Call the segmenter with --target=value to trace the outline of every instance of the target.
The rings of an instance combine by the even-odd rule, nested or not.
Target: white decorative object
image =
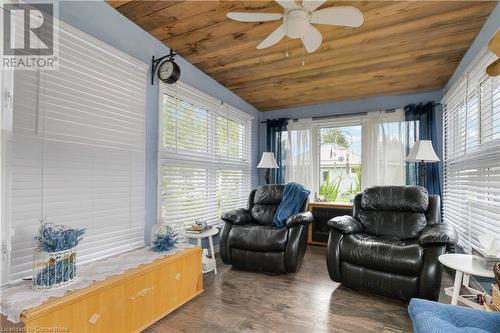
[[[71,284],[55,289],[51,289],[39,291],[32,288],[31,281],[25,281],[5,287],[1,289],[1,314],[6,316],[8,320],[15,323],[19,323],[21,313],[25,310],[36,307],[40,305],[52,297],[63,297],[67,292],[85,288],[95,282],[102,281],[111,276],[119,275],[130,269],[138,267],[140,265],[150,263],[158,259],[175,254],[187,248],[193,247],[193,245],[181,243],[175,249],[165,252],[153,252],[147,247],[142,248],[117,255],[101,260],[86,264],[78,267],[79,273],[78,278]]]
[[[205,265],[203,265],[203,273],[207,273],[213,270],[217,274],[214,246],[213,243],[213,236],[219,233],[218,228],[214,227],[206,231],[199,233],[186,232],[186,238],[191,239],[197,239],[197,245],[201,248],[201,240],[204,238],[208,238],[209,242],[210,249],[211,255],[211,260],[213,260],[213,265],[207,263],[206,267],[210,269],[205,270]],[[208,253],[207,249],[203,252],[207,251],[207,255]],[[203,258],[202,261],[203,264]]]
[[[459,301],[471,307],[475,307],[480,308],[479,305],[469,300],[465,296],[467,295],[460,295],[460,290],[462,285],[466,287],[469,292],[474,296],[478,294],[483,294],[483,293],[470,287],[469,284],[470,275],[492,278],[494,277],[493,270],[489,270],[485,268],[486,262],[484,258],[478,256],[465,254],[442,254],[438,259],[443,265],[456,270],[454,283],[454,287],[445,288],[445,292],[447,295],[452,297],[451,304],[456,305]]]
[[[495,257],[500,256],[500,236],[498,235],[484,233],[477,236],[481,247],[478,249],[481,254],[487,256],[491,257]]]
[[[77,247],[72,247],[74,248],[56,252],[47,252],[34,250],[33,261],[33,275],[32,279],[33,283],[33,288],[37,290],[42,290],[59,288],[70,284],[75,281],[77,274],[77,269],[76,265],[77,257]]]
[[[216,261],[214,257],[210,258],[208,255],[208,249],[203,249],[202,256],[202,272],[204,273],[217,270],[216,269]]]
[[[431,140],[417,140],[414,144],[409,154],[406,159],[409,162],[423,162],[427,163],[438,162],[440,161],[433,148]]]
[[[270,152],[263,152],[262,158],[261,159],[257,167],[258,168],[276,169],[280,168],[279,167],[274,156],[274,153]]]

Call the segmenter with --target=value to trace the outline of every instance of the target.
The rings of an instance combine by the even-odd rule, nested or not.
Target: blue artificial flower
[[[54,261],[49,261],[48,265],[41,271],[35,277],[37,286],[50,286],[71,280],[76,277],[76,263],[75,265],[76,258],[74,253],[70,255],[65,257],[60,260]]]
[[[73,228],[65,225],[57,225],[50,223],[43,223],[38,230],[38,235],[34,237],[37,242],[37,249],[41,251],[50,252],[64,251],[72,248],[78,245],[86,230],[84,229]]]
[[[169,251],[176,247],[178,240],[179,235],[169,226],[163,226],[155,235],[151,247],[153,251],[158,252]]]

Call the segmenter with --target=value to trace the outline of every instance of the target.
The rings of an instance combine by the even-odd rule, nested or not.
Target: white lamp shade
[[[440,161],[433,148],[431,140],[417,140],[414,144],[409,154],[406,159],[409,162],[436,162]]]
[[[264,152],[261,159],[259,164],[258,164],[257,168],[270,168],[275,169],[279,168],[273,153],[271,152]]]

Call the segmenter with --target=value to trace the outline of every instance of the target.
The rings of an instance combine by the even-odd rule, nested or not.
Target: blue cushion
[[[500,313],[488,312],[477,309],[467,308],[459,306],[449,305],[421,299],[414,298],[410,302],[408,309],[415,333],[488,333],[486,332],[496,333],[500,332]]]

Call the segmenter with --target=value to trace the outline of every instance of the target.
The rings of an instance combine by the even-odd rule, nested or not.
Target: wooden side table
[[[468,286],[469,284],[470,275],[492,278],[494,277],[493,271],[485,268],[481,263],[485,260],[479,256],[464,254],[444,254],[439,257],[440,264],[456,270],[454,283],[453,287],[444,288],[447,295],[452,297],[451,304],[456,305],[458,301],[470,307],[479,307],[478,305],[460,295],[460,289],[462,285],[466,287],[469,292],[473,295],[483,293]]]
[[[197,239],[197,244],[200,248],[201,246],[201,240],[204,238],[208,238],[212,259],[214,262],[214,267],[213,269],[215,274],[217,274],[217,270],[216,263],[214,247],[213,242],[213,236],[217,234],[218,234],[219,230],[217,227],[212,227],[211,229],[200,233],[192,233],[186,232],[185,237],[187,239]],[[207,271],[202,272],[207,273],[211,271],[211,270]]]
[[[320,202],[310,202],[308,208],[312,214],[314,219],[310,225],[309,223],[308,238],[308,245],[319,245],[326,246],[329,234],[329,228],[326,223],[333,217],[345,215],[352,215],[352,203]]]

